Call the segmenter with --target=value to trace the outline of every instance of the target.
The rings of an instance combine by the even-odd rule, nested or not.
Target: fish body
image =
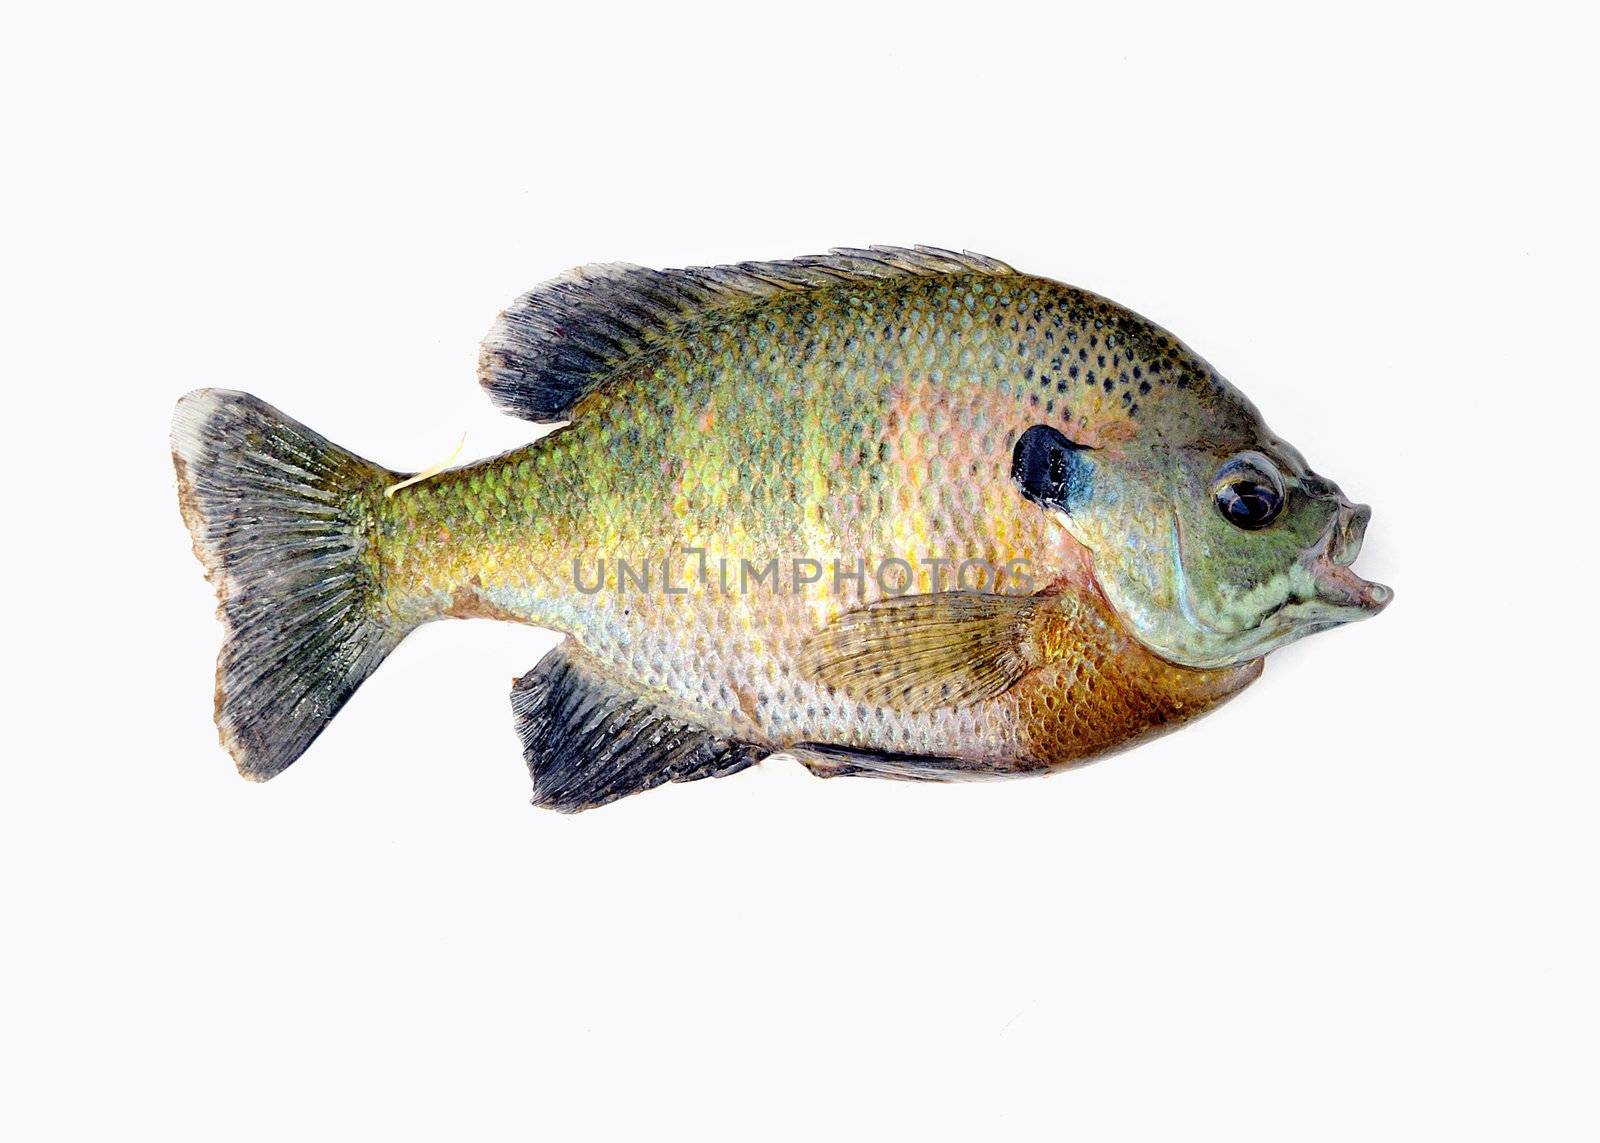
[[[244,773],[266,777],[287,766],[385,653],[416,625],[445,617],[488,616],[559,629],[568,641],[518,683],[512,699],[539,803],[578,810],[663,782],[731,772],[783,751],[820,773],[942,779],[1057,770],[1131,744],[1207,711],[1255,679],[1272,646],[1381,608],[1388,592],[1348,572],[1368,516],[1268,431],[1246,399],[1176,338],[1113,302],[970,254],[877,248],[793,261],[663,273],[625,265],[583,268],[519,298],[485,338],[479,376],[492,396],[517,416],[570,422],[524,448],[411,482],[343,452],[252,397],[211,390],[181,401],[173,435],[183,506],[230,628],[219,670],[219,725]],[[292,608],[262,618],[288,582]]]

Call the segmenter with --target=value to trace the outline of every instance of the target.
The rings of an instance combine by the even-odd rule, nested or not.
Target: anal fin
[[[607,678],[583,653],[564,645],[552,651],[514,685],[511,698],[518,732],[533,783],[533,804],[569,813],[593,808],[663,784],[726,776],[752,766],[771,753],[767,748],[720,736]]]

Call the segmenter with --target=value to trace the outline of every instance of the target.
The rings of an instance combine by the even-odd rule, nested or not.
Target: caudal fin
[[[340,448],[256,398],[241,392],[207,389],[185,395],[175,409],[171,440],[182,514],[209,579],[216,586],[226,636],[217,666],[215,713],[221,739],[245,777],[265,781],[293,763],[406,633],[393,627],[382,604],[373,532],[384,488],[398,476]]]

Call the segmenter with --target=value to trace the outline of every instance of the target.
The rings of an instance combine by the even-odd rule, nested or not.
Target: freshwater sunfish
[[[226,632],[217,672],[216,716],[222,739],[244,776],[265,780],[290,765],[409,630],[442,617],[487,616],[556,628],[568,638],[514,685],[512,705],[538,805],[576,811],[663,783],[729,774],[782,751],[821,775],[862,774],[934,780],[1053,771],[1126,746],[1207,711],[1257,678],[1265,653],[1295,638],[1380,611],[1391,593],[1350,571],[1369,516],[1267,429],[1253,405],[1183,343],[1118,304],[969,253],[879,247],[778,262],[660,272],[625,264],[581,267],[520,297],[482,343],[480,382],[506,411],[534,422],[570,421],[527,447],[455,469],[410,478],[354,456],[246,393],[200,389],[179,401],[171,434],[183,514],[219,599]]]

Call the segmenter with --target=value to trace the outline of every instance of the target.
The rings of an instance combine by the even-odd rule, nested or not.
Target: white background
[[[1210,6],[524,5],[513,8],[38,6],[8,16],[3,59],[7,731],[0,815],[0,1133],[11,1139],[1582,1139],[1596,1136],[1596,750],[1580,732],[1593,704],[1593,480],[1562,467],[1594,424],[1594,37],[1555,5]],[[495,413],[474,384],[475,344],[501,305],[530,285],[585,260],[669,266],[794,255],[871,242],[964,246],[1114,296],[1178,332],[1242,387],[1317,467],[1376,510],[1360,569],[1398,592],[1384,616],[1275,653],[1262,682],[1211,718],[1128,756],[1050,780],[946,788],[812,779],[788,761],[568,818],[530,808],[506,691],[556,637],[487,620],[433,625],[408,640],[291,772],[265,787],[238,780],[211,727],[214,607],[177,513],[165,435],[174,398],[199,385],[248,389],[365,455],[402,470],[437,461],[466,429],[473,456],[523,443],[531,427]]]

